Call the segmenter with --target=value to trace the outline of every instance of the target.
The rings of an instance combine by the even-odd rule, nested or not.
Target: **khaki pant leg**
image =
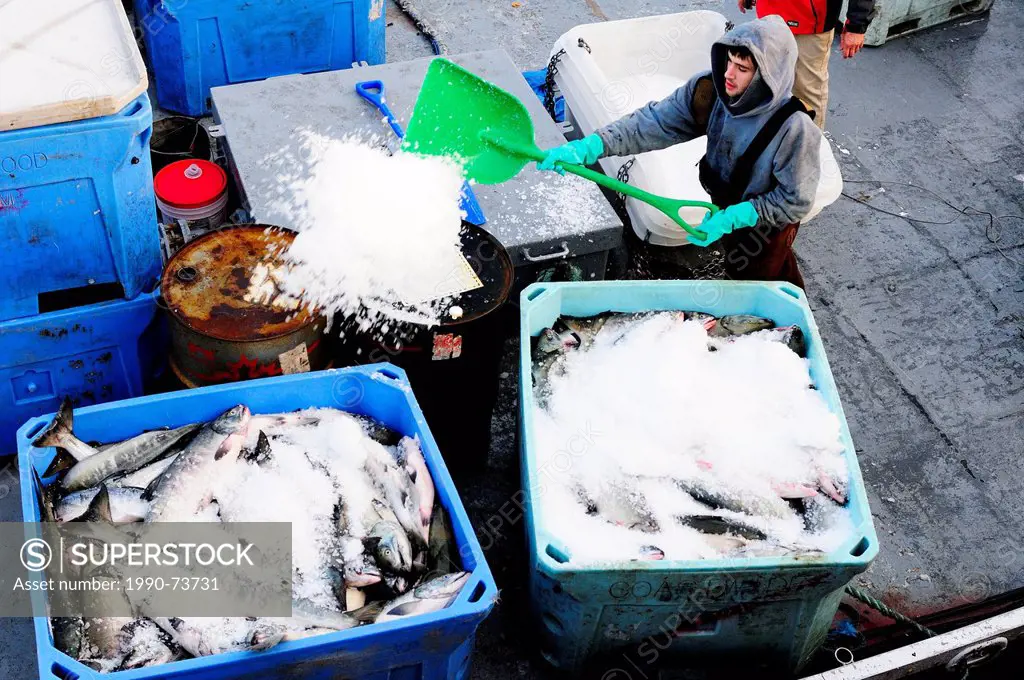
[[[816,112],[814,122],[824,131],[828,101],[828,62],[833,39],[833,30],[825,33],[795,35],[798,48],[798,56],[793,94],[802,100]]]

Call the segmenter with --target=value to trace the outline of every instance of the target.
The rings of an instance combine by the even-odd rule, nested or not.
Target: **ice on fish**
[[[575,564],[644,559],[700,559],[731,555],[825,551],[836,548],[848,534],[850,521],[845,508],[848,474],[839,421],[812,384],[799,327],[776,328],[770,319],[745,315],[722,317],[690,312],[647,312],[579,318],[561,317],[553,326],[553,336],[539,341],[534,351],[534,435],[544,491],[536,501],[552,536]],[[557,340],[565,328],[576,337],[572,343]]]
[[[55,644],[71,656],[104,673],[156,666],[193,656],[268,649],[283,640],[301,639],[375,621],[382,610],[408,594],[411,605],[391,612],[387,619],[444,608],[458,591],[438,594],[436,580],[461,568],[443,508],[437,505],[433,481],[418,439],[406,437],[369,418],[327,408],[277,414],[253,415],[241,404],[200,427],[183,450],[155,463],[140,456],[138,469],[124,469],[104,484],[68,494],[58,482],[44,489],[37,475],[36,489],[46,521],[97,521],[109,540],[122,540],[121,529],[107,524],[133,521],[288,522],[292,527],[294,617],[285,618],[156,617],[147,598],[105,602],[114,616],[93,619],[55,618],[51,621]],[[70,407],[48,428],[73,445]],[[115,442],[102,449],[91,448],[95,457],[124,446],[126,442]],[[126,484],[149,482],[146,490]],[[60,473],[66,478],[80,462]],[[426,574],[428,561],[437,569]]]
[[[118,524],[142,521],[147,516],[150,505],[143,497],[144,489],[129,487],[116,487],[106,486],[109,496],[110,518],[113,523]],[[55,508],[57,522],[65,522],[74,520],[85,514],[93,501],[101,491],[101,487],[97,486],[65,496]]]

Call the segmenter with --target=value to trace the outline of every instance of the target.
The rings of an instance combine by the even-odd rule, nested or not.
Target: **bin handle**
[[[561,249],[555,252],[549,254],[537,256],[531,255],[528,247],[522,247],[522,256],[528,261],[534,263],[563,258],[569,255],[570,251],[568,243],[564,241],[561,244]]]

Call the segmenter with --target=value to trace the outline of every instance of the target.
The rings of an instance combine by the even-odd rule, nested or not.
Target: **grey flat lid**
[[[385,84],[387,104],[405,128],[431,58],[385,65],[278,78],[211,89],[215,119],[224,127],[230,159],[247,208],[257,221],[284,226],[285,216],[275,211],[274,195],[258,188],[273,186],[277,174],[302,170],[289,164],[283,167],[280,159],[301,157],[300,137],[305,129],[336,137],[354,134],[364,136],[375,134],[390,142],[394,136],[378,111],[355,93],[354,86],[359,81],[380,80]],[[488,222],[483,226],[508,249],[515,265],[526,263],[528,258],[569,251],[573,256],[615,248],[621,241],[622,224],[597,185],[577,178],[538,172],[532,164],[517,177],[500,185],[474,185],[474,189]],[[522,99],[534,119],[537,145],[545,149],[566,142],[557,124],[552,121],[508,54],[499,49],[448,57]]]

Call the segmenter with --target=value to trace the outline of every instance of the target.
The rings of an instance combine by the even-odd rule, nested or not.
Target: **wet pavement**
[[[880,556],[858,585],[888,604],[941,630],[976,615],[987,601],[1010,607],[1024,587],[1024,506],[1020,468],[1024,453],[1024,140],[1024,5],[1013,0],[997,0],[990,16],[970,17],[873,48],[846,62],[833,49],[829,132],[846,181],[845,192],[877,209],[842,198],[801,231],[796,244],[810,299],[843,401],[868,488],[881,545]],[[519,487],[516,417],[518,382],[515,339],[508,342],[487,473],[460,488],[501,590],[501,601],[478,635],[473,678],[541,678],[549,675],[536,657],[526,613],[526,553],[522,520],[503,512]],[[502,46],[523,70],[543,68],[554,39],[576,24],[698,8],[718,10],[736,22],[745,20],[733,1],[611,0],[412,0],[453,53]],[[0,619],[0,678],[35,678],[33,633],[29,621]],[[397,61],[429,55],[429,46],[389,2],[388,60]],[[0,520],[21,519],[16,480],[0,471]],[[880,646],[916,639],[897,628],[867,632]],[[843,607],[866,630],[889,622],[858,607]]]
[[[979,615],[983,604],[998,598],[1008,607],[1024,584],[1024,524],[1018,467],[1024,452],[1024,154],[1024,70],[1013,67],[1023,56],[1024,6],[998,0],[989,16],[970,17],[866,50],[848,61],[832,50],[829,134],[844,175],[846,193],[894,216],[842,197],[800,232],[796,245],[809,296],[839,388],[867,485],[881,545],[880,556],[858,585],[891,606],[943,630]],[[500,509],[518,489],[518,454],[515,448],[517,369],[508,361],[502,401],[495,413],[490,473],[462,491],[504,595],[497,611],[480,632],[475,667],[477,677],[541,677],[541,667],[530,650],[528,620],[519,619],[526,600],[523,528],[501,519]],[[524,2],[516,9],[508,2],[425,0],[418,7],[449,9],[429,18],[453,53],[470,49],[484,35],[492,36],[525,70],[543,67],[555,38],[574,24],[699,8],[720,11],[735,22],[745,21],[733,2],[612,1]],[[867,634],[880,647],[917,639],[866,608],[847,604],[843,609],[865,629],[889,626]],[[425,41],[417,51],[388,56],[394,60],[428,52]]]

